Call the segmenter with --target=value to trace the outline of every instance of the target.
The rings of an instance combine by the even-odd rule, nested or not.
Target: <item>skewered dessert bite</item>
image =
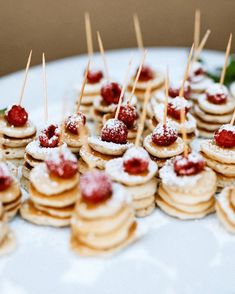
[[[215,211],[214,204],[215,204],[214,195],[216,189],[216,176],[212,169],[205,167],[205,162],[202,156],[197,153],[191,153],[187,155],[179,156],[175,158],[167,161],[163,168],[159,172],[161,181],[156,202],[157,204],[163,211],[171,216],[184,220],[189,219],[196,219],[201,218]]]
[[[217,199],[216,204],[216,212],[219,219],[226,229],[229,232],[234,234],[235,232],[235,188],[231,186],[223,189],[220,193]]]
[[[231,121],[231,124],[227,124],[223,125],[216,131],[214,135],[214,139],[204,140],[201,144],[201,151],[206,161],[207,165],[215,171],[217,175],[217,187],[220,189],[230,185],[235,185],[235,127]]]
[[[80,255],[85,256],[93,256],[104,255],[114,253],[122,249],[134,241],[137,237],[137,224],[134,217],[134,213],[132,205],[131,197],[127,191],[120,185],[112,182],[108,176],[104,172],[96,171],[92,171],[82,175],[80,183],[80,193],[71,222],[72,234],[70,242],[71,248]]]
[[[68,226],[74,209],[74,205],[78,198],[79,193],[78,184],[79,180],[77,159],[76,158],[67,147],[62,146],[58,149],[48,154],[45,163],[38,164],[30,173],[29,199],[24,202],[20,210],[21,215],[25,220],[38,225],[60,227]]]

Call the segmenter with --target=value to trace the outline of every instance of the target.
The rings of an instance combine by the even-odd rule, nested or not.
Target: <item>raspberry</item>
[[[192,153],[187,156],[189,157],[181,156],[177,156],[174,161],[174,169],[177,175],[180,176],[186,176],[195,175],[199,173],[204,170],[205,166],[205,161],[202,156],[196,153]]]
[[[24,108],[19,105],[13,105],[9,111],[8,110],[5,117],[7,121],[10,125],[12,125],[18,127],[24,126],[28,120],[28,114]]]
[[[171,86],[172,87],[169,87],[168,95],[172,98],[174,98],[178,97],[180,92],[180,88]],[[190,87],[191,86],[187,85],[184,87],[184,91],[183,96],[185,99],[189,99],[190,97]]]
[[[146,150],[141,147],[132,147],[126,151],[123,157],[123,166],[124,170],[130,174],[134,174],[133,175],[142,173],[147,171],[148,169],[150,158],[150,157]]]
[[[149,67],[147,66],[143,66],[140,73],[139,80],[139,81],[143,82],[151,80],[154,78],[154,74],[153,70]],[[137,75],[138,70],[137,68],[136,75]]]
[[[106,85],[101,88],[101,95],[104,101],[108,104],[118,104],[119,99],[121,94],[121,90],[120,86],[116,83],[113,82]]]
[[[86,123],[86,116],[81,112],[76,112],[78,113],[69,116],[65,121],[65,129],[69,132],[75,135],[78,135],[79,130],[79,126],[87,124]]]
[[[49,125],[47,128],[42,131],[41,132],[39,136],[39,140],[41,147],[52,148],[57,147],[59,144],[59,133],[60,135],[59,129],[57,125]]]
[[[217,145],[221,147],[228,148],[234,148],[235,146],[235,126],[229,124],[221,126],[214,134],[214,139]]]
[[[184,97],[179,97],[173,98],[175,99],[171,101],[173,102],[168,103],[167,114],[171,117],[177,120],[180,120],[181,113],[181,109],[184,108],[185,113],[185,117],[186,116],[190,109],[190,107],[186,99],[182,98]]]
[[[108,199],[112,196],[112,183],[110,179],[104,172],[96,171],[86,172],[82,177],[81,175],[80,185],[81,193],[82,197],[85,202],[93,204],[97,204],[104,201]]]
[[[12,182],[12,178],[9,172],[7,165],[3,162],[1,162],[0,165],[0,191],[3,191],[10,187],[10,186]]]
[[[102,141],[111,142],[118,144],[125,144],[127,143],[127,139],[128,131],[127,126],[121,121],[117,119],[109,119],[105,124],[102,129],[101,132],[101,139]]]
[[[164,125],[163,123],[159,123],[152,133],[152,139],[153,143],[159,146],[168,146],[172,144],[177,140],[178,136],[177,130],[172,126],[168,123],[167,123]]]
[[[90,71],[92,70],[88,71],[87,77],[87,81],[90,85],[91,84],[99,83],[102,78],[103,78],[103,74],[102,71],[98,70],[99,71]]]
[[[136,108],[134,106],[127,104],[125,105],[121,105],[118,117],[119,120],[121,121],[126,125],[128,129],[131,129],[134,125],[138,117],[138,114]]]
[[[222,104],[226,103],[227,99],[227,96],[224,94],[220,94],[220,93],[213,95],[209,95],[207,92],[207,100],[212,103],[215,104]]]

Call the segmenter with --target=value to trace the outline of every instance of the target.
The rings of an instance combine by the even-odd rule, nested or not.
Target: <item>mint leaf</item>
[[[0,109],[0,116],[6,115],[5,114],[5,113],[7,109],[8,108],[3,108],[5,109]]]

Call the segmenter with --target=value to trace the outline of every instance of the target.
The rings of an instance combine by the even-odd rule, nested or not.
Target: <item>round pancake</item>
[[[4,203],[9,203],[16,200],[17,199],[21,196],[21,192],[19,184],[17,179],[13,177],[13,181],[8,189],[1,191],[1,201],[4,205]]]
[[[152,196],[138,200],[134,200],[133,202],[133,206],[135,210],[142,210],[147,208],[152,205],[155,201],[155,195],[152,195]]]
[[[198,127],[205,130],[212,132],[216,131],[221,125],[222,124],[212,123],[205,122],[198,117],[196,115],[197,125]]]
[[[201,95],[199,98],[198,103],[200,108],[205,112],[211,114],[219,114],[217,115],[227,114],[233,112],[235,108],[235,103],[234,99],[228,99],[226,103],[222,104],[214,104],[208,101],[206,97],[206,95]]]
[[[135,210],[135,216],[141,218],[139,217],[144,217],[148,216],[153,213],[153,212],[155,208],[155,203],[153,203],[153,204],[144,209]]]
[[[222,208],[221,207],[219,203],[217,201],[215,208],[216,206],[216,212],[219,219],[226,229],[228,232],[229,230],[229,232],[234,234],[235,232],[235,225],[231,222],[229,220],[226,215],[226,214]]]
[[[57,217],[66,218],[70,218],[72,215],[74,211],[74,205],[69,206],[65,207],[51,207],[42,205],[35,203],[34,204],[35,208],[41,211],[48,213],[50,215]]]
[[[35,137],[35,135],[32,136],[27,138],[13,138],[5,136],[4,135],[2,139],[1,142],[2,140],[2,145],[6,146],[7,147],[17,148],[20,147],[24,147],[32,141]]]
[[[157,187],[158,183],[156,178],[155,177],[151,179],[151,180],[144,184],[135,186],[128,186],[130,187],[125,186],[125,188],[132,196],[134,201],[135,200],[141,200],[145,198],[147,198],[155,194],[157,190]]]
[[[195,105],[194,110],[196,115],[202,120],[206,122],[210,122],[214,123],[225,124],[229,122],[230,122],[231,118],[232,118],[233,112],[232,112],[228,114],[218,115],[217,113],[216,115],[207,113],[202,110],[199,106],[200,105]]]
[[[2,152],[5,159],[9,160],[14,159],[22,159],[24,158],[25,148],[26,147],[21,147],[17,148],[7,147],[3,146]]]
[[[4,118],[1,118],[0,121],[0,133],[2,133],[2,134],[12,138],[27,138],[36,134],[36,129],[34,125],[29,121],[22,127],[15,127],[10,126]]]

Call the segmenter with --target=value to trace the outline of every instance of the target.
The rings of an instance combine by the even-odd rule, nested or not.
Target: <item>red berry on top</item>
[[[146,172],[148,171],[148,169],[150,158],[147,152],[143,148],[139,147],[133,147],[129,149],[128,149],[124,155],[123,160],[123,165],[124,171],[125,171],[130,174],[134,175]]]
[[[73,177],[78,171],[78,163],[76,158],[68,148],[62,148],[62,150],[56,150],[52,151],[46,160],[46,164],[48,169],[51,174],[57,177],[66,179],[69,178]]]
[[[151,80],[154,78],[154,73],[152,69],[148,66],[143,66],[140,73],[139,80],[139,81],[144,82]],[[137,68],[136,75],[137,75],[138,70]]]
[[[180,85],[174,86],[175,85],[171,85],[169,88],[168,93],[169,97],[174,98],[178,97],[180,93],[180,87],[181,89]],[[185,83],[183,96],[185,99],[189,99],[190,97],[190,86],[188,82],[186,81]]]
[[[19,105],[13,105],[10,110],[8,110],[5,116],[6,119],[9,124],[16,127],[20,127],[25,125],[27,123],[28,119],[28,114],[24,108]]]
[[[127,126],[121,121],[117,119],[109,119],[105,124],[102,129],[101,132],[101,139],[102,141],[111,142],[118,144],[125,144],[127,143],[127,139],[128,131]]]
[[[177,120],[180,120],[181,113],[181,109],[184,108],[185,114],[185,115],[189,112],[190,108],[190,106],[186,99],[185,99],[182,97],[177,97],[169,103],[168,104],[167,112],[168,116],[169,116]]]
[[[39,136],[39,140],[40,144],[41,147],[52,148],[57,147],[59,144],[59,139],[60,133],[59,129],[57,125],[49,125],[46,129],[42,130]]]
[[[87,76],[87,81],[90,85],[91,84],[99,83],[102,78],[103,78],[103,74],[102,71],[98,70],[97,71],[93,71],[89,70]]]
[[[135,106],[129,105],[131,104],[127,104],[125,105],[121,105],[120,107],[119,116],[118,114],[118,119],[122,121],[127,127],[129,129],[133,128],[138,117],[138,114],[136,109]]]
[[[174,170],[178,176],[186,176],[195,175],[199,173],[204,170],[205,166],[205,161],[204,159],[200,154],[196,153],[190,153],[186,158],[183,154],[182,156],[177,156],[174,161]]]
[[[215,132],[214,137],[214,139],[217,145],[224,148],[234,148],[235,146],[235,126],[233,125],[227,124],[222,126]]]
[[[107,84],[101,88],[101,95],[104,101],[108,104],[118,104],[119,99],[121,94],[121,88],[118,83],[117,83],[112,82]]]
[[[80,126],[84,126],[86,123],[86,117],[82,112],[78,112],[74,114],[69,116],[65,121],[65,127],[66,131],[67,131],[75,135],[78,135]]]
[[[92,204],[98,204],[109,199],[112,195],[112,183],[110,178],[104,172],[96,171],[90,171],[92,172],[88,172],[81,176],[80,183],[80,187],[82,199],[86,202]]]
[[[0,191],[3,191],[10,187],[10,186],[12,182],[12,178],[10,174],[9,170],[7,166],[4,162],[1,162],[0,165]]]
[[[178,137],[178,133],[175,127],[173,126],[168,122],[166,124],[160,123],[157,125],[152,134],[152,142],[157,145],[160,146],[169,146],[173,144],[177,139]]]
[[[228,91],[226,87],[217,83],[213,84],[206,90],[206,96],[208,101],[214,104],[223,104],[227,102],[228,96]]]

